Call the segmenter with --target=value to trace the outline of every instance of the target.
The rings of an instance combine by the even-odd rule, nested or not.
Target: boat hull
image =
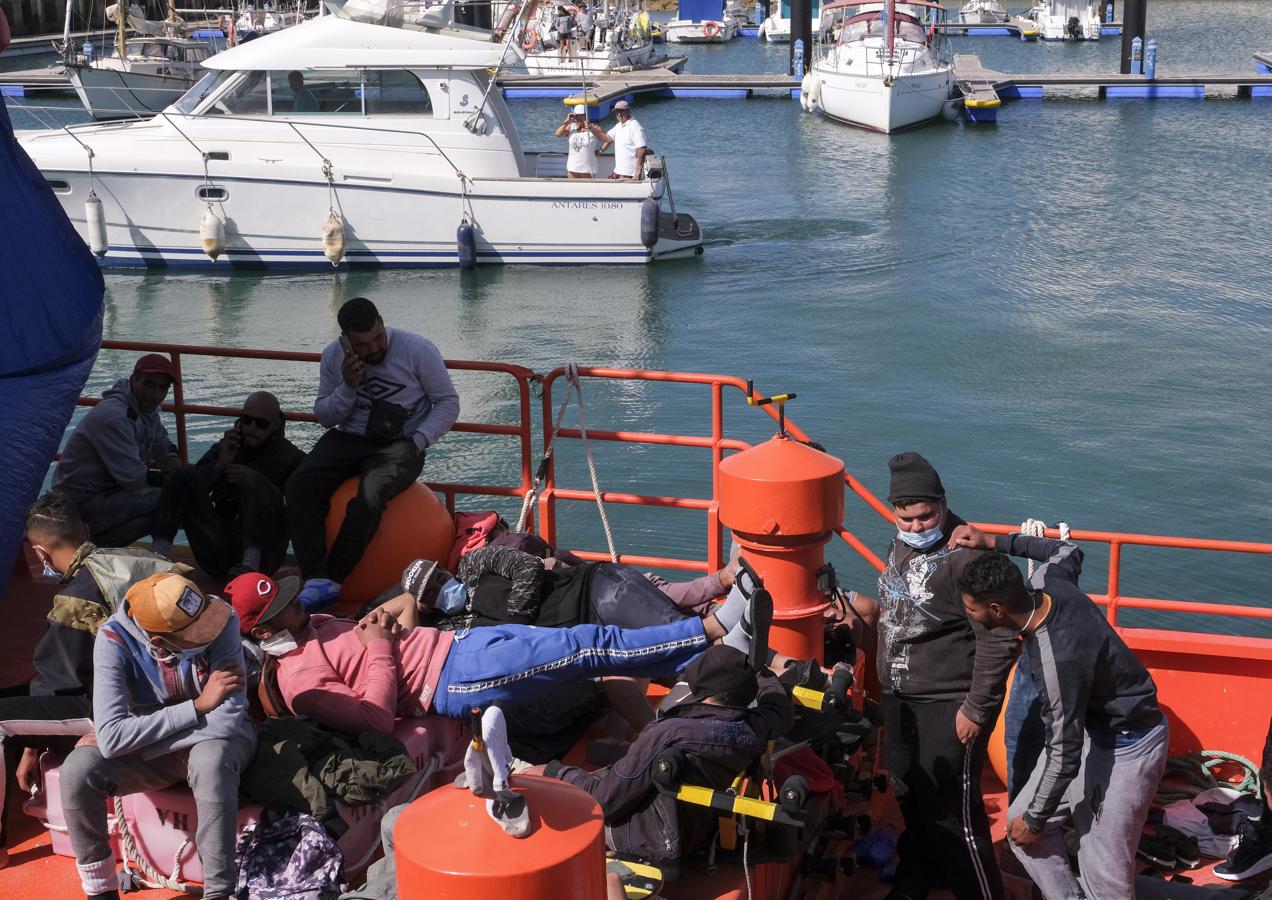
[[[689,44],[712,44],[729,42],[737,36],[737,25],[733,20],[694,22],[674,20],[663,27],[666,43]]]
[[[149,117],[161,111],[181,97],[194,82],[189,78],[128,72],[117,69],[74,65],[66,69],[75,91],[84,107],[95,120],[104,121],[126,118]]]
[[[658,63],[652,40],[638,46],[610,51],[588,51],[577,53],[574,58],[559,59],[555,50],[539,53],[527,53],[524,60],[525,69],[529,74],[537,76],[562,75],[567,76],[598,75],[613,71],[650,68]]]
[[[882,133],[888,133],[917,126],[940,117],[950,94],[951,77],[948,67],[921,73],[895,75],[889,85],[880,77],[830,71],[815,65],[812,75],[820,81],[819,105],[824,114],[835,120]]]

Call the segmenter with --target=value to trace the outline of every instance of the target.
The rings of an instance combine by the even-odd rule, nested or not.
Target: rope
[[[752,900],[753,896],[753,889],[748,857],[750,829],[747,826],[743,817],[739,817],[738,822],[738,829],[742,834],[743,841],[742,854],[742,864],[747,891],[747,896],[748,900]]]
[[[1206,790],[1216,787],[1226,787],[1258,797],[1263,797],[1258,767],[1248,759],[1240,755],[1218,750],[1204,750],[1185,756],[1168,759],[1161,784],[1154,799],[1155,804],[1164,805],[1182,799],[1189,799]],[[1216,779],[1215,772],[1227,765],[1235,765],[1241,767],[1242,775],[1240,782]],[[1175,783],[1167,784],[1166,778],[1176,779]]]
[[[1029,518],[1021,526],[1021,533],[1029,536],[1041,538],[1045,536],[1046,523],[1042,520]],[[1065,522],[1059,522],[1057,526],[1060,534],[1060,540],[1065,541],[1070,540],[1070,526]],[[1037,563],[1031,558],[1028,562],[1028,576],[1032,579]]]
[[[548,436],[543,458],[533,480],[531,487],[527,490],[519,518],[514,533],[523,533],[528,520],[529,512],[541,489],[552,454],[556,435],[559,430],[571,397],[571,392],[567,390],[564,395],[553,423],[551,431]]]
[[[199,890],[181,880],[181,858],[192,843],[188,835],[174,853],[171,877],[165,876],[152,867],[148,861],[138,850],[135,839],[128,825],[123,809],[122,797],[115,795],[112,800],[123,851],[125,865],[135,865],[138,873],[134,878],[147,887],[158,889],[165,889],[185,893],[195,893]]]

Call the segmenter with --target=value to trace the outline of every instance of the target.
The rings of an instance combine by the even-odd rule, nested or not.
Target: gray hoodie
[[[213,670],[231,666],[244,667],[238,620],[233,612],[219,636],[206,646],[181,655],[179,662],[161,664],[147,652],[148,636],[129,614],[127,600],[122,608],[110,617],[99,630],[94,645],[93,717],[99,751],[107,759],[135,753],[147,759],[190,748],[200,741],[222,739],[255,745],[256,731],[247,715],[246,690],[235,692],[205,716],[198,713],[193,704]]]
[[[76,427],[67,442],[54,474],[53,488],[68,493],[77,500],[93,495],[121,489],[134,490],[146,487],[147,469],[152,465],[159,466],[172,451],[170,440],[157,411],[145,415],[138,407],[128,378],[122,378],[103,394],[103,400],[89,411]]]

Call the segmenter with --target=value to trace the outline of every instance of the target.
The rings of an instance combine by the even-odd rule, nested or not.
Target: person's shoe
[[[1177,865],[1177,860],[1174,842],[1159,835],[1145,833],[1141,838],[1137,850],[1137,855],[1154,866],[1164,870],[1173,870]]]
[[[326,578],[312,578],[307,580],[299,593],[298,598],[303,607],[310,613],[320,612],[334,605],[339,600],[341,584]]]
[[[1160,837],[1170,842],[1173,846],[1178,864],[1184,868],[1189,869],[1197,868],[1201,862],[1201,855],[1197,838],[1164,824],[1155,827],[1155,833]]]
[[[1226,859],[1215,867],[1214,874],[1222,879],[1230,881],[1239,881],[1250,878],[1272,868],[1272,826],[1254,822],[1244,818],[1238,825],[1238,842]]]

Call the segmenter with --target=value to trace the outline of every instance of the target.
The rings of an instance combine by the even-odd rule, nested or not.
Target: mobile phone
[[[339,341],[346,356],[354,356],[354,353],[352,345],[347,335],[341,334],[339,337]]]

